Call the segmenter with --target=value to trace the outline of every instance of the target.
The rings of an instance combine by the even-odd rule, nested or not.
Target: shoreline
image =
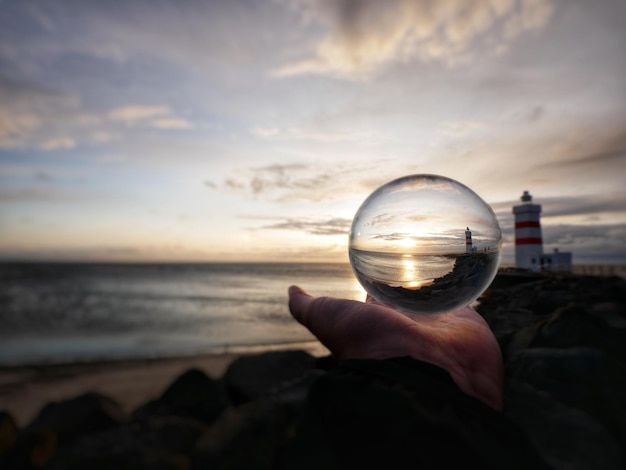
[[[230,351],[182,356],[172,356],[153,358],[136,358],[82,362],[72,362],[41,364],[7,365],[0,366],[0,410],[9,411],[19,427],[26,427],[47,403],[69,399],[89,391],[97,392],[110,397],[118,402],[123,411],[129,413],[149,400],[158,398],[169,385],[180,375],[190,369],[200,369],[213,379],[220,379],[232,362],[243,356],[257,354],[264,352],[286,350],[303,350],[314,356],[323,356],[329,351],[317,341],[309,344],[297,343],[251,346],[243,348],[234,348]]]

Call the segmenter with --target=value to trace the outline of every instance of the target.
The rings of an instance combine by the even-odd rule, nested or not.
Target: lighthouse
[[[472,234],[469,228],[470,227],[467,227],[465,232],[466,244],[466,252],[467,254],[472,253]]]
[[[541,270],[541,259],[543,252],[543,246],[540,222],[541,205],[532,203],[532,196],[525,190],[521,198],[521,204],[514,206],[513,211],[515,218],[515,253],[516,267],[531,270],[529,271],[537,272]]]

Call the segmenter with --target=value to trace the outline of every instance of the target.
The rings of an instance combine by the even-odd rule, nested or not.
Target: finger
[[[289,298],[289,308],[293,317],[301,323],[309,310],[310,310],[313,298],[301,288],[295,285],[291,285],[288,290]]]
[[[329,297],[315,297],[311,296],[298,286],[291,286],[289,289],[289,308],[293,317],[307,328],[316,336],[324,342],[328,339],[328,336],[336,336],[338,332],[333,329],[338,320],[347,316],[353,315],[355,309],[365,304],[353,300],[343,299],[337,299]]]

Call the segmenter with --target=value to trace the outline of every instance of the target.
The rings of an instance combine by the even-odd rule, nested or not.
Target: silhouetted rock
[[[307,373],[315,367],[316,362],[314,357],[304,351],[296,350],[294,351],[281,351],[240,357],[231,364],[225,374],[223,380],[235,404],[239,404],[258,399],[275,393],[295,382],[301,381]]]
[[[189,416],[209,424],[215,420],[229,404],[228,396],[221,381],[213,379],[200,370],[192,369],[179,376],[166,390],[159,399],[151,401],[135,410],[133,416],[137,419],[145,419],[153,415],[164,415]]]
[[[261,470],[276,468],[282,447],[293,431],[294,421],[281,405],[271,400],[259,400],[228,409],[198,441],[192,460],[192,470],[215,469],[242,469],[246,468]]]
[[[568,406],[557,400],[548,392],[538,389],[518,379],[509,379],[505,388],[505,414],[523,429],[527,430],[530,438],[546,460],[557,469],[566,469],[593,470],[597,469],[614,470],[624,469],[624,455],[617,441],[599,421],[579,408]]]
[[[538,328],[534,339],[529,346],[534,347],[557,347],[561,348],[584,347],[596,348],[623,361],[626,361],[626,328],[612,326],[604,315],[595,313],[594,309],[588,306],[572,305],[557,310]],[[612,313],[617,314],[618,309],[616,307]]]
[[[610,432],[622,447],[626,449],[626,410],[621,402],[626,394],[626,365],[598,349],[582,348],[532,348],[517,353],[507,364],[507,372],[508,380],[517,380],[528,384],[537,389],[547,392],[556,400],[568,406],[582,410],[592,416]]]
[[[16,451],[19,435],[19,431],[12,415],[4,411],[0,411],[0,468],[4,468],[14,464],[16,457]]]
[[[120,427],[86,435],[74,441],[71,445],[60,449],[48,466],[51,470],[88,469],[136,469],[173,470],[189,467],[191,453],[197,440],[208,427],[197,420],[175,416],[154,416],[149,419]]]
[[[98,393],[87,393],[72,399],[53,403],[45,406],[31,423],[19,435],[19,439],[7,458],[11,464],[6,467],[20,469],[41,468],[53,462],[60,450],[72,445],[75,440],[83,436],[96,434],[102,431],[115,428],[127,422],[128,418],[115,401]]]
[[[561,274],[528,275],[519,283],[495,280],[481,298],[478,310],[493,330],[502,350],[505,363],[505,413],[524,428],[549,461],[557,468],[569,469],[622,468],[626,465],[626,414],[620,397],[626,396],[626,280],[615,277],[598,277]]]
[[[535,281],[499,289],[498,277],[481,298],[477,310],[485,318],[500,344],[505,360],[518,350],[530,347],[571,347],[584,346],[597,347],[626,361],[626,281],[617,277],[607,278],[567,275],[535,275]]]
[[[11,414],[4,411],[0,411],[0,463],[3,456],[5,456],[10,450],[14,448],[17,443],[19,432],[15,421]]]
[[[128,418],[115,400],[98,393],[90,392],[72,399],[46,405],[26,429],[26,433],[47,432],[52,432],[56,434],[61,442],[67,441],[79,436],[109,428],[126,422]]]

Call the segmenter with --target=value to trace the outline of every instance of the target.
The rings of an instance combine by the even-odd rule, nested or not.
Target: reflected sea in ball
[[[357,277],[367,292],[375,298],[404,313],[410,314],[419,313],[428,314],[446,312],[472,303],[477,297],[476,292],[482,293],[492,280],[499,266],[499,254],[495,252],[485,252],[472,254],[450,255],[400,255],[396,254],[363,252],[355,249],[350,249],[350,258]]]

